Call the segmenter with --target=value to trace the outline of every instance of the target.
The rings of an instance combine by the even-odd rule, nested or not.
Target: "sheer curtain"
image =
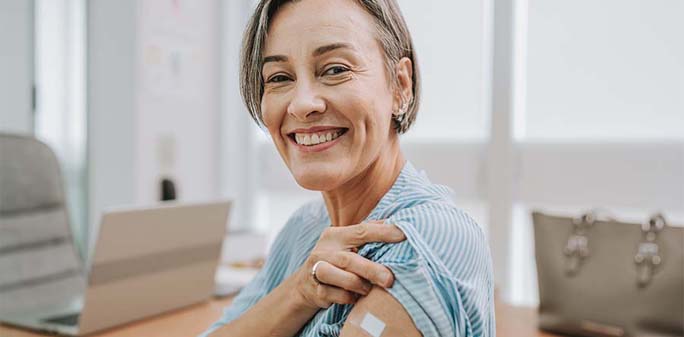
[[[71,225],[77,244],[83,253],[88,228],[87,223],[86,173],[87,167],[86,153],[87,141],[85,101],[85,0],[35,0],[35,60],[36,100],[35,135],[52,147],[57,154],[62,167],[71,219]]]

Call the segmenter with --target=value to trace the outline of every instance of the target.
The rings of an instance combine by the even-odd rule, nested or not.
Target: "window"
[[[639,223],[657,211],[663,211],[672,224],[684,224],[684,97],[684,46],[679,35],[684,26],[678,15],[684,10],[684,4],[675,1],[655,2],[609,0],[600,2],[554,0],[550,1],[521,1],[519,11],[515,13],[517,36],[514,55],[522,57],[513,62],[516,86],[515,139],[511,139],[514,155],[513,198],[509,277],[511,285],[506,299],[519,304],[536,305],[538,301],[530,211],[536,209],[573,216],[597,207],[610,210],[617,218]]]
[[[684,139],[684,44],[682,40],[684,3],[679,1],[664,1],[646,2],[638,0],[610,0],[597,2],[552,0],[548,1],[529,1],[527,52],[527,110],[525,114],[525,139],[544,139],[589,140],[594,139],[631,140]]]
[[[464,1],[418,1],[404,0],[399,3],[412,35],[422,77],[422,99],[418,117],[414,126],[405,136],[406,141],[435,139],[464,140],[485,140],[489,135],[488,115],[483,108],[485,75],[485,17],[483,1],[468,0]]]

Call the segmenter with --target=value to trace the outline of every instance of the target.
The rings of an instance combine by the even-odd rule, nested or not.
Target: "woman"
[[[301,207],[289,220],[275,241],[263,270],[236,298],[220,320],[204,334],[213,336],[429,336],[494,336],[494,322],[491,262],[485,239],[478,225],[454,205],[447,188],[433,184],[403,158],[398,137],[415,121],[419,95],[419,75],[410,35],[395,0],[309,0],[291,1],[261,0],[245,32],[242,55],[241,91],[252,117],[268,130],[280,154],[299,185],[307,189],[321,191],[323,199]]]

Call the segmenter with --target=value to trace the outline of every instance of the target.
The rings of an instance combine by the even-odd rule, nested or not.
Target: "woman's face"
[[[328,191],[333,190],[365,171],[379,156],[384,147],[397,136],[391,125],[391,113],[398,105],[398,98],[391,88],[384,62],[384,53],[376,37],[373,18],[352,0],[304,0],[299,2],[289,3],[281,7],[271,22],[264,49],[262,73],[264,88],[261,106],[264,122],[280,154],[296,180],[303,187],[311,190]]]

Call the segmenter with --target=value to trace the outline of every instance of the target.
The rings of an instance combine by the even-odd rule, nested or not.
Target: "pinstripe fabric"
[[[444,186],[432,184],[424,173],[417,171],[408,161],[397,180],[366,220],[385,219],[385,223],[393,223],[402,229],[407,237],[406,241],[396,244],[371,243],[366,245],[359,251],[360,255],[389,267],[395,275],[395,284],[388,291],[404,306],[423,336],[495,336],[492,270],[488,247],[481,228],[466,214],[456,207],[451,197],[452,191]],[[305,205],[295,212],[278,236],[264,267],[251,283],[246,286],[225,311],[223,317],[201,336],[206,336],[219,327],[238,317],[300,267],[309,255],[321,233],[330,223],[323,201],[319,200]],[[320,310],[297,335],[302,337],[323,336],[338,336],[342,326],[353,306],[335,304],[328,308]]]

